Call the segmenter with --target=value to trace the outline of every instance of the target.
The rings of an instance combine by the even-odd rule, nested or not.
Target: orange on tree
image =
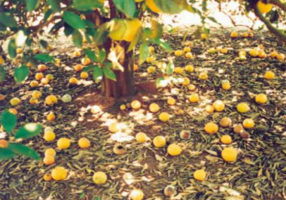
[[[233,38],[237,38],[238,37],[238,33],[236,32],[231,32],[230,37]]]
[[[8,111],[13,114],[16,115],[18,114],[18,111],[14,108],[10,108]]]
[[[43,78],[42,77],[41,82],[43,85],[47,85],[49,83],[49,79],[45,78]]]
[[[285,59],[285,55],[281,53],[277,55],[277,59],[281,61],[284,61]]]
[[[32,92],[32,97],[36,99],[38,99],[42,96],[42,92],[38,91],[36,91],[36,90]]]
[[[183,51],[186,53],[191,51],[191,48],[189,47],[184,47]]]
[[[178,74],[182,74],[184,72],[184,68],[180,67],[175,67],[174,70],[174,72]]]
[[[196,86],[192,84],[191,84],[187,86],[190,91],[195,91],[196,90]]]
[[[45,98],[45,103],[48,105],[52,105],[58,103],[58,98],[54,95],[50,95]]]
[[[184,77],[183,80],[182,85],[184,86],[188,86],[190,83],[190,79],[188,77]]]
[[[209,123],[205,124],[204,131],[205,129],[205,132],[211,135],[212,135],[218,132],[219,129],[217,124],[213,122],[207,122]]]
[[[193,59],[193,54],[191,52],[187,52],[185,55],[185,57],[189,59]]]
[[[54,180],[58,181],[66,179],[66,178],[68,174],[68,170],[62,167],[58,166],[56,167],[51,171],[51,175]]]
[[[162,12],[158,6],[156,4],[154,0],[145,0],[145,2],[147,6],[152,12],[157,13],[161,13]]]
[[[85,57],[86,58],[82,58],[81,61],[82,65],[86,66],[90,64],[91,62],[91,60],[89,58]]]
[[[262,14],[267,13],[271,11],[273,7],[273,4],[267,3],[265,3],[260,0],[257,2],[257,7],[258,9]]]
[[[251,49],[250,51],[249,49],[249,54],[253,57],[257,57],[259,53],[257,49]]]
[[[16,106],[21,103],[21,100],[19,98],[15,97],[16,98],[12,98],[10,101],[10,103],[12,106]]]
[[[36,81],[34,80],[30,82],[30,85],[32,88],[40,86],[38,85],[40,84]]]
[[[109,131],[113,133],[115,133],[119,131],[118,123],[116,122],[114,122],[110,124],[108,128]]]
[[[182,56],[184,52],[185,51],[179,50],[177,50],[174,52],[175,56]]]
[[[89,148],[91,146],[90,142],[87,138],[83,137],[84,138],[80,138],[78,142],[79,147],[83,149]]]

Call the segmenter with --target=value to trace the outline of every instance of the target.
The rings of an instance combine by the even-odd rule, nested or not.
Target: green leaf
[[[152,32],[150,36],[152,38],[161,38],[163,33],[163,28],[162,24],[161,24],[155,20],[152,20],[151,23],[151,28]]]
[[[16,51],[16,47],[17,49],[16,44],[14,37],[13,39],[11,39],[8,45],[8,51],[10,58],[15,58],[17,54]]]
[[[173,62],[169,62],[166,69],[166,73],[167,75],[171,75],[173,73],[174,69],[174,63]]]
[[[100,63],[103,63],[106,58],[106,52],[104,48],[102,48],[99,52],[99,59]]]
[[[0,66],[0,82],[2,82],[6,77],[6,71],[5,71],[3,66]]]
[[[97,0],[73,0],[73,5],[72,3],[73,8],[80,11],[84,11],[93,10],[95,8],[101,8],[102,10],[103,6],[102,3],[101,3]]]
[[[63,18],[65,22],[75,29],[83,29],[85,28],[85,24],[83,20],[76,14],[74,12],[66,11],[65,11],[63,15]]]
[[[53,13],[54,12],[50,9],[46,11],[44,15],[44,21],[46,22],[50,17]]]
[[[84,72],[88,72],[92,71],[97,67],[99,66],[95,65],[89,65],[91,66],[84,67],[82,71]]]
[[[23,65],[21,65],[21,67],[16,68],[14,72],[14,77],[17,83],[21,83],[23,81],[28,77],[29,73],[29,68],[27,66]]]
[[[109,30],[108,32],[106,27],[108,26],[105,24],[101,25],[98,29],[97,28],[94,35],[93,36],[93,40],[97,45],[101,45],[105,42],[108,37],[109,33]]]
[[[4,110],[1,115],[1,123],[3,127],[6,132],[11,133],[12,131],[15,127],[17,123],[17,116],[11,113],[7,110]]]
[[[14,153],[22,155],[35,160],[40,160],[41,158],[37,152],[30,148],[24,145],[15,143],[9,143],[8,149],[12,150]]]
[[[154,2],[156,5],[162,12],[170,14],[175,14],[179,13],[184,10],[186,10],[191,11],[191,7],[187,2],[186,0],[154,0]]]
[[[34,10],[38,7],[39,3],[39,0],[27,0],[27,10],[30,12]]]
[[[157,78],[156,81],[156,87],[160,87],[161,86],[161,82],[165,80],[164,77],[159,77],[161,78]]]
[[[81,33],[77,30],[74,30],[73,35],[72,33],[72,37],[73,43],[76,45],[74,46],[81,47],[82,47],[83,42],[83,38]]]
[[[97,57],[95,53],[96,52],[94,52],[90,49],[84,49],[84,51],[88,58],[90,58],[92,61],[97,62],[98,60],[97,61]]]
[[[139,50],[139,55],[140,53],[139,58],[139,65],[141,65],[147,58],[149,54],[149,51],[148,44],[145,42],[141,44]]]
[[[53,62],[54,60],[55,59],[51,56],[47,54],[38,54],[34,56],[34,60],[35,59],[42,62]]]
[[[48,46],[48,42],[44,40],[40,40],[40,43],[42,47],[46,49]]]
[[[113,69],[112,71],[109,67],[103,67],[103,72],[106,78],[110,79],[114,81],[116,81],[116,76],[114,72],[113,73]]]
[[[129,17],[133,17],[135,13],[136,9],[136,5],[134,0],[113,0],[114,5],[115,3],[116,8],[122,12],[127,16]]]
[[[64,28],[64,32],[66,37],[71,36],[69,35],[73,34],[73,32],[77,29],[74,29],[66,23],[65,22]]]
[[[13,28],[17,27],[17,23],[13,16],[8,12],[0,12],[0,22],[6,26],[9,27]]]
[[[0,160],[5,160],[13,158],[16,154],[11,150],[7,148],[0,148]]]
[[[162,39],[157,38],[153,40],[150,41],[153,42],[158,45],[162,48],[168,51],[173,51],[173,48],[166,42]]]
[[[95,81],[101,80],[103,75],[102,69],[98,66],[96,65],[97,66],[93,66],[95,67],[93,71],[93,77]]]
[[[142,35],[142,29],[140,29],[141,31],[138,31],[135,36],[135,37],[130,44],[128,48],[127,52],[129,52],[134,49],[137,44],[138,44],[139,40],[140,39]]]
[[[47,0],[47,3],[52,7],[50,8],[54,11],[52,12],[60,12],[60,0]]]
[[[16,139],[20,138],[25,139],[26,139],[39,135],[42,131],[42,126],[38,124],[34,123],[29,123],[25,125],[20,127],[16,133],[15,136]]]

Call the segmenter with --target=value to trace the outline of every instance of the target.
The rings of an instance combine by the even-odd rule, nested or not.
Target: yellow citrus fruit
[[[166,112],[162,112],[161,114],[160,112],[159,119],[159,120],[163,122],[167,122],[170,118],[170,115]]]
[[[155,72],[156,70],[157,69],[153,66],[149,66],[147,69],[147,73],[149,73],[150,74]]]
[[[249,37],[249,34],[246,32],[245,32],[241,35],[245,38]]]
[[[131,191],[130,195],[130,199],[133,200],[143,200],[144,196],[144,193],[141,191],[143,190],[135,189]]]
[[[20,99],[15,97],[16,98],[12,98],[10,101],[10,104],[13,106],[15,106],[21,103],[21,100]]]
[[[237,157],[237,152],[234,148],[230,147],[225,147],[227,148],[224,148],[221,154],[223,159],[228,162],[232,162],[236,161]]]
[[[115,133],[119,131],[118,125],[117,122],[114,122],[110,124],[108,128],[109,131],[113,133]]]
[[[43,177],[43,178],[45,181],[49,181],[53,179],[52,178],[51,174],[45,174]]]
[[[47,74],[46,77],[46,79],[53,80],[54,78],[55,77],[51,74]]]
[[[32,97],[36,99],[39,99],[42,95],[43,94],[39,91],[36,91],[36,90],[32,92]]]
[[[138,65],[136,64],[133,65],[133,69],[134,73],[136,71],[138,71]]]
[[[153,104],[150,104],[149,108],[150,112],[155,113],[159,111],[160,110],[160,106],[157,104],[155,103],[151,103]]]
[[[51,51],[52,50],[55,48],[51,45],[50,45],[46,48]]]
[[[275,74],[271,71],[266,71],[264,75],[264,78],[268,80],[271,80],[275,78]]]
[[[18,54],[22,53],[22,49],[21,48],[17,48],[16,51],[17,55]]]
[[[150,53],[154,53],[155,48],[153,46],[149,46],[148,48]]]
[[[195,103],[199,101],[199,95],[196,93],[192,93],[194,94],[190,95],[189,100],[191,103]]]
[[[208,133],[208,134],[212,135],[218,132],[218,128],[219,129],[217,124],[216,124],[212,122],[208,122],[210,123],[205,124],[204,130],[206,130],[204,131]]]
[[[277,58],[278,54],[277,51],[274,51],[272,52],[268,55],[272,58]]]
[[[8,111],[13,114],[16,115],[18,114],[17,110],[13,108],[10,108]]]
[[[223,135],[220,139],[223,144],[231,144],[232,143],[232,139],[230,135]]]
[[[191,52],[187,52],[185,55],[186,58],[191,59],[193,58],[193,56]]]
[[[74,67],[75,71],[79,72],[82,71],[83,67],[83,65],[79,64],[78,64]]]
[[[150,63],[155,61],[155,58],[153,57],[147,57],[146,62]]]
[[[70,140],[67,138],[61,138],[57,141],[57,145],[59,149],[63,150],[64,149],[68,149],[70,146]]]
[[[181,50],[176,50],[174,54],[176,55],[174,56],[182,56],[184,52]]]
[[[45,156],[55,156],[56,155],[56,151],[52,148],[49,148],[45,150]]]
[[[189,72],[193,72],[194,71],[194,67],[192,65],[188,65],[185,67],[185,71]]]
[[[81,61],[82,65],[86,66],[90,64],[91,62],[91,60],[89,58],[85,57],[86,58],[82,58]]]
[[[139,100],[135,100],[131,102],[131,107],[136,110],[141,108],[141,102]]]
[[[48,142],[54,141],[56,137],[56,136],[54,132],[48,131],[50,132],[46,132],[45,131],[44,136],[43,138]]]
[[[50,95],[45,98],[45,103],[48,105],[52,105],[57,103],[58,102],[58,98],[54,95]]]
[[[161,11],[159,7],[158,9],[158,7],[154,1],[155,0],[145,0],[145,2],[148,7],[152,12],[156,13],[160,13]]]
[[[255,123],[253,119],[249,118],[247,120],[246,118],[243,122],[243,127],[245,128],[252,129],[254,127]]]
[[[251,49],[249,52],[249,54],[253,57],[257,57],[259,53],[257,49]]]
[[[2,101],[7,97],[5,95],[1,94],[0,95],[0,101]]]
[[[167,151],[169,155],[173,156],[177,156],[181,154],[182,150],[180,146],[176,144],[172,144],[168,146]]]
[[[49,83],[49,79],[46,78],[42,78],[44,79],[41,79],[41,82],[43,85],[47,85]]]
[[[224,48],[222,48],[221,51],[221,53],[226,54],[228,53],[228,49]]]
[[[30,86],[34,88],[34,87],[38,87],[39,85],[40,84],[36,81],[34,80],[30,82]]]
[[[249,111],[250,109],[249,105],[246,103],[239,103],[237,106],[237,111],[241,113],[244,113]]]
[[[199,74],[199,79],[202,80],[207,80],[208,78],[208,74],[205,72],[203,72]]]
[[[230,119],[231,118],[226,117],[222,118],[220,122],[220,126],[225,127],[230,127],[232,123],[232,120]]]
[[[99,171],[100,172],[95,172],[93,176],[93,181],[96,185],[100,185],[105,184],[107,180],[107,176],[106,173]]]
[[[80,77],[83,79],[87,79],[89,75],[87,72],[81,72]]]
[[[244,129],[242,125],[240,124],[236,124],[235,126],[234,124],[233,131],[238,134],[240,134],[243,130],[244,132]]]
[[[208,51],[208,53],[212,54],[217,52],[216,51],[214,48],[209,48]]]
[[[180,67],[175,67],[174,70],[175,73],[182,74],[184,72],[184,68]]]
[[[46,70],[47,68],[47,66],[43,64],[39,64],[41,65],[38,65],[38,71],[42,72]]]
[[[7,148],[9,144],[6,140],[1,139],[0,142],[0,148]]]
[[[186,53],[191,51],[191,48],[189,47],[184,47],[183,51]]]
[[[264,94],[260,94],[256,95],[255,99],[256,103],[261,104],[265,104],[266,103],[268,99],[266,95]]]
[[[47,120],[50,121],[52,121],[56,119],[56,117],[54,113],[52,112],[50,112],[47,116]]]
[[[69,84],[73,85],[77,85],[78,83],[78,82],[77,78],[73,77],[72,76],[69,80]]]
[[[271,11],[272,10],[273,4],[269,4],[269,3],[266,4],[261,1],[258,1],[257,3],[257,7],[260,12],[263,13],[267,13]]]
[[[126,104],[125,106],[124,104],[120,106],[121,111],[122,110],[126,110]]]
[[[205,40],[206,38],[207,40],[207,35],[203,33],[202,35],[201,33],[201,39]]]
[[[0,56],[0,65],[3,65],[5,61],[4,60],[2,56]]]
[[[190,79],[188,77],[184,77],[182,84],[184,86],[188,86],[190,83]]]
[[[83,149],[89,148],[91,146],[90,142],[87,138],[83,137],[84,138],[80,138],[78,142],[79,147]]]
[[[216,100],[213,104],[213,105],[215,109],[215,110],[219,112],[224,110],[225,109],[225,105],[223,101],[219,100]]]
[[[231,87],[230,82],[227,80],[223,80],[222,83],[222,89],[227,90],[229,90]]]
[[[207,105],[205,108],[206,112],[209,112],[207,113],[212,114],[213,113],[215,109],[213,105]]]
[[[51,165],[55,163],[55,157],[53,156],[47,155],[49,156],[45,156],[43,160],[44,164],[47,165]]]
[[[39,100],[35,98],[32,97],[29,101],[30,104],[38,104],[39,102]]]
[[[40,80],[44,77],[43,73],[36,73],[35,78],[38,82]]]
[[[203,170],[196,170],[193,175],[196,180],[201,181],[205,180],[206,176],[206,172]]]
[[[147,135],[145,133],[141,132],[140,132],[136,134],[136,138],[135,136],[137,142],[142,143],[146,142],[147,140]]]
[[[236,32],[231,32],[230,37],[233,38],[237,38],[238,37],[238,33]]]
[[[153,139],[153,143],[155,147],[160,148],[165,146],[166,144],[166,138],[163,136],[157,136]]]
[[[78,57],[81,56],[81,52],[79,51],[75,51],[74,53],[74,57]]]
[[[188,84],[188,89],[191,91],[195,91],[196,90],[196,86],[192,84],[190,84],[189,86]]]
[[[54,180],[58,181],[66,179],[66,178],[68,174],[68,170],[65,169],[65,168],[58,166],[56,167],[52,170],[51,175]]]
[[[167,101],[167,104],[170,105],[175,105],[176,104],[176,100],[172,97],[169,97]]]

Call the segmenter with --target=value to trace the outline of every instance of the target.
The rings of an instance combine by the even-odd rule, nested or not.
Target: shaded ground
[[[228,32],[220,32],[212,35],[209,41],[195,41],[192,50],[195,60],[188,60],[183,57],[177,57],[174,62],[176,66],[184,66],[191,63],[195,68],[195,72],[185,74],[197,88],[196,92],[200,95],[201,100],[196,104],[188,103],[188,97],[192,92],[183,86],[163,89],[156,94],[147,95],[141,91],[135,98],[140,99],[143,105],[139,111],[126,110],[122,111],[118,108],[123,102],[117,102],[109,109],[99,108],[97,112],[91,113],[90,108],[98,102],[96,92],[98,86],[92,82],[92,76],[88,79],[91,85],[84,86],[86,82],[82,81],[80,85],[71,87],[67,83],[71,76],[80,77],[71,67],[79,63],[81,58],[69,58],[74,49],[56,49],[52,52],[62,60],[63,65],[59,67],[49,64],[46,74],[53,73],[56,79],[49,85],[36,88],[44,93],[39,105],[28,104],[29,96],[33,90],[29,85],[37,70],[31,68],[31,75],[25,83],[20,85],[14,84],[10,75],[6,81],[0,85],[0,93],[6,95],[6,99],[0,102],[0,110],[10,107],[9,100],[14,97],[21,97],[22,103],[17,107],[20,125],[26,122],[39,122],[46,126],[54,126],[57,137],[69,137],[73,142],[70,149],[61,151],[57,149],[56,164],[47,167],[41,163],[20,157],[0,163],[0,199],[7,200],[63,199],[76,200],[82,199],[95,200],[127,199],[132,188],[141,188],[148,199],[158,200],[169,199],[163,195],[164,188],[170,184],[177,186],[178,195],[175,199],[255,199],[276,200],[285,198],[286,177],[285,156],[286,141],[285,80],[286,63],[268,58],[260,59],[248,57],[246,61],[236,61],[239,50],[247,50],[263,44],[268,54],[274,49],[282,53],[286,53],[285,49],[280,42],[267,34],[261,37],[256,32],[254,38],[230,40]],[[204,124],[210,121],[218,122],[225,116],[230,117],[234,123],[240,123],[246,118],[254,118],[256,125],[255,129],[250,130],[251,138],[246,140],[233,132],[231,128],[220,128],[218,134],[210,136],[203,131]],[[164,135],[170,143],[178,143],[183,149],[182,155],[175,157],[168,156],[165,148],[157,149],[150,142],[139,144],[133,137],[140,131],[145,132],[151,140],[158,135]],[[240,152],[237,162],[230,164],[223,161],[220,154],[224,146],[218,141],[223,134],[230,134],[234,141],[232,145]],[[67,180],[59,182],[47,182],[41,177],[56,166],[63,166],[70,171]],[[51,93],[60,96],[66,93],[71,94],[75,101],[67,104],[61,102],[52,107],[44,106],[44,98]],[[168,111],[173,117],[168,123],[159,122],[157,114],[148,113],[148,107],[151,102],[157,102],[161,107],[161,111]],[[48,147],[56,148],[56,141],[49,143],[45,142],[42,137],[37,137],[28,143],[43,156]],[[205,105],[213,103],[217,99],[222,99],[226,104],[226,110],[220,113],[209,114],[204,111]],[[92,181],[92,173],[99,170],[104,171],[108,174],[108,183],[102,186],[96,186]],[[114,121],[118,121],[127,127],[121,135],[108,133],[107,126]],[[149,64],[141,65],[136,73],[136,80],[154,80],[158,73],[142,78]],[[182,49],[182,36],[165,36],[174,49]],[[77,145],[77,140],[83,136],[89,138],[93,146],[87,150],[80,150]],[[114,144],[121,142],[127,147],[127,154],[120,156],[114,155],[112,151]],[[208,174],[205,182],[194,181],[193,172],[204,167]],[[236,110],[237,102],[249,102],[252,111],[240,115]],[[265,105],[257,105],[252,98],[259,93],[266,93],[270,101]],[[209,47],[223,46],[229,48],[228,54],[206,54]],[[167,55],[159,47],[155,47],[155,55],[158,61],[166,60]],[[268,81],[262,77],[266,70],[272,70],[277,76],[276,80]],[[221,82],[226,78],[231,82],[232,90],[226,91],[221,89]],[[180,139],[179,134],[181,130],[191,130],[191,138],[187,140]],[[53,122],[45,121],[47,112],[53,110],[58,118]],[[209,79],[205,81],[199,80],[198,76],[201,71],[208,71]],[[178,100],[175,106],[168,106],[166,100],[170,95]],[[182,115],[175,115],[178,108],[186,112]]]

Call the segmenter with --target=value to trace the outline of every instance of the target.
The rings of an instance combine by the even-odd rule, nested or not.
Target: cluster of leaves
[[[32,159],[39,160],[40,160],[40,157],[36,151],[25,145],[13,142],[8,142],[8,146],[5,148],[0,148],[0,160],[10,159],[16,156],[17,154],[25,156]],[[19,127],[19,128],[13,136],[16,139],[28,139],[38,135],[42,132],[42,126],[38,124],[34,123],[28,123],[23,126]],[[12,138],[12,135],[11,135],[17,124],[17,116],[13,114],[7,110],[4,110],[1,115],[1,124],[3,127],[4,131],[8,133]]]

